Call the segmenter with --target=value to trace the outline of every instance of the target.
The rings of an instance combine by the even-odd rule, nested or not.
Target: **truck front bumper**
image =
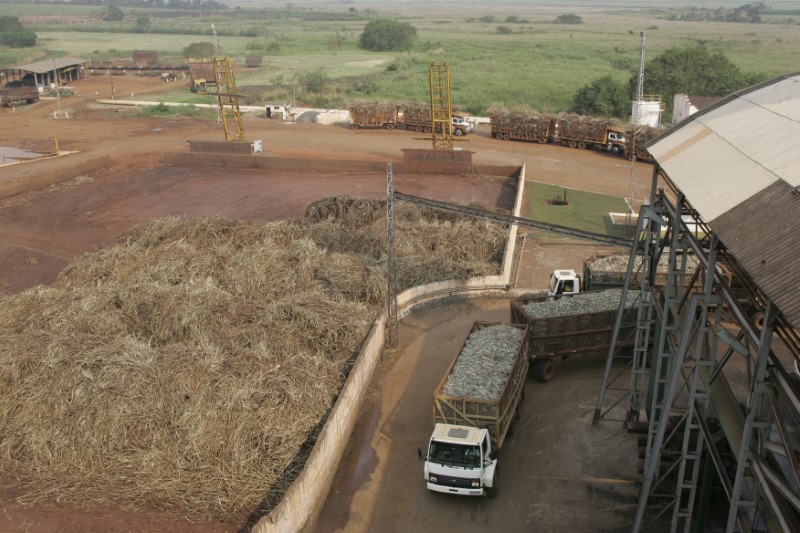
[[[450,494],[473,496],[484,496],[484,487],[474,488],[463,488],[450,486],[427,482],[427,488],[432,491]]]

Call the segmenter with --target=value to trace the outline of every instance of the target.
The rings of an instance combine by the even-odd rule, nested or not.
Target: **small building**
[[[8,67],[0,69],[0,85],[5,86],[8,82],[18,81],[25,85],[45,87],[55,84],[68,84],[85,76],[86,65],[91,61],[69,56]]]
[[[291,114],[292,108],[292,104],[287,104],[267,103],[264,107],[265,113],[265,117],[269,119],[283,120],[287,120]]]
[[[707,97],[689,96],[682,93],[674,94],[672,123],[677,124],[693,114],[710,106],[721,99],[717,97]]]

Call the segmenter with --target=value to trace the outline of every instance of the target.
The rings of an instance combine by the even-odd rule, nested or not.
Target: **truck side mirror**
[[[424,460],[427,458],[423,455],[422,451],[420,447],[417,447],[417,449],[418,459],[423,460]]]

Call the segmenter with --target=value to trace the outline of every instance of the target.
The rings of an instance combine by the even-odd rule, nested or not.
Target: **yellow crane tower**
[[[429,78],[431,105],[432,129],[433,150],[453,150],[452,117],[450,82],[451,80],[450,71],[448,63],[432,63],[430,67]]]
[[[244,130],[238,100],[238,94],[236,90],[235,79],[231,60],[228,56],[220,57],[216,31],[212,24],[212,30],[214,38],[214,56],[212,60],[216,84],[216,93],[218,105],[218,118],[224,129],[226,140],[244,140]],[[234,119],[235,131],[228,124],[228,117]]]

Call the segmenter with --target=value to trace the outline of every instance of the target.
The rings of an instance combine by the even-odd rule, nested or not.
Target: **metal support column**
[[[387,293],[387,318],[385,342],[386,346],[396,346],[398,341],[397,334],[398,325],[397,308],[397,288],[394,225],[394,202],[393,179],[392,163],[388,161],[387,168],[387,278],[388,282]]]
[[[738,519],[746,518],[747,525],[754,524],[756,512],[756,502],[758,498],[755,483],[750,483],[750,491],[744,491],[747,477],[752,479],[752,455],[757,459],[762,452],[763,440],[753,449],[753,434],[758,431],[762,433],[769,431],[768,416],[769,405],[767,399],[768,390],[765,378],[770,351],[773,327],[778,311],[770,299],[766,306],[763,327],[758,345],[758,352],[747,401],[745,422],[739,450],[734,450],[737,454],[737,466],[729,510],[726,533],[734,533]]]
[[[698,328],[694,346],[694,363],[689,376],[689,398],[676,485],[675,502],[672,519],[672,531],[681,531],[688,533],[691,529],[704,449],[706,445],[699,417],[708,414],[710,403],[709,384],[703,380],[713,373],[719,339],[713,332],[722,322],[722,299],[713,293],[715,276],[706,274],[698,322]],[[713,236],[707,269],[713,272],[716,267],[717,258],[716,237]]]

